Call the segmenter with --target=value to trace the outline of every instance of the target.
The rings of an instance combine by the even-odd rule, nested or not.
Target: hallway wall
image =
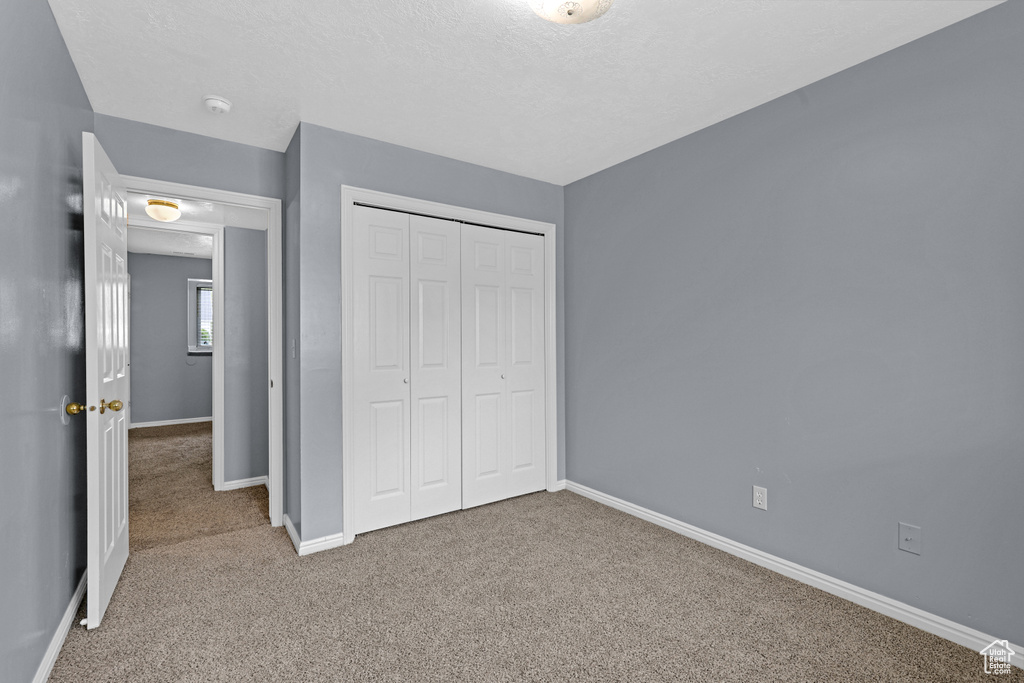
[[[210,279],[212,275],[212,260],[153,254],[129,253],[128,270],[131,277],[130,342],[131,419],[132,424],[212,416],[212,355],[189,355],[187,345],[187,317],[188,278]]]
[[[268,422],[269,418],[267,296],[267,237],[264,231],[227,227],[224,232],[225,256],[224,288],[225,328],[219,336],[225,345],[225,435],[224,474],[225,482],[267,476],[269,470],[269,455]]]

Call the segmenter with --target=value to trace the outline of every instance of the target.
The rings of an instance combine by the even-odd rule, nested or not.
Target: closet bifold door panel
[[[462,507],[461,418],[461,339],[460,236],[459,223],[420,216],[410,216],[412,365],[411,388],[411,479],[412,485],[411,520],[457,510]]]
[[[353,430],[354,466],[354,522],[357,533],[410,521],[410,396],[409,215],[357,206],[355,210],[352,236],[353,252],[353,305],[355,366],[352,373],[354,386],[353,424],[345,427]]]
[[[356,205],[353,226],[353,261],[354,379],[353,436],[355,534],[459,509],[462,505],[461,466],[461,380],[460,234],[458,223]]]
[[[536,235],[462,225],[462,271],[463,503],[464,509],[545,489],[544,239]]]

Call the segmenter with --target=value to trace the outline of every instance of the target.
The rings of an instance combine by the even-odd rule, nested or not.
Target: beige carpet
[[[54,669],[51,681],[391,681],[395,682],[632,681],[985,681],[979,654],[568,492],[542,493],[366,534],[351,545],[299,558],[284,531],[262,525],[150,548],[132,553],[100,630],[73,628]],[[990,677],[995,681],[1024,681],[1019,669],[1011,676]]]
[[[129,530],[130,552],[177,543],[188,539],[269,524],[268,495],[265,487],[259,486],[223,492],[215,492],[212,485],[212,441],[211,422],[129,430]]]

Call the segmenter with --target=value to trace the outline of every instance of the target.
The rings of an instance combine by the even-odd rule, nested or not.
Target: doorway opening
[[[254,213],[262,219],[252,229],[260,231],[265,264],[264,307],[266,365],[256,382],[266,391],[266,475],[270,524],[282,525],[282,339],[281,200],[120,175],[92,132],[83,132],[83,236],[84,240],[86,404],[67,405],[66,413],[86,415],[87,561],[87,616],[83,623],[90,629],[99,628],[129,555],[128,440],[129,411],[125,411],[125,397],[131,399],[128,250],[129,212],[138,225],[147,221],[142,211],[129,211],[129,196],[154,194],[163,199],[174,198],[194,208],[199,225],[188,219],[177,224],[174,230],[214,234],[213,281],[224,275],[224,233],[239,213]],[[210,474],[215,491],[227,487],[225,451],[225,421],[225,344],[213,344],[213,420]],[[216,305],[225,287],[213,287],[213,329],[226,330],[223,305]],[[169,226],[159,223],[148,227],[158,229]],[[182,217],[175,208],[170,219]]]
[[[121,176],[127,188],[131,312],[136,317],[141,306],[162,300],[170,315],[147,310],[149,329],[130,318],[131,394],[129,398],[130,448],[137,448],[140,463],[169,448],[191,448],[189,457],[175,460],[185,474],[182,483],[202,470],[207,492],[239,491],[231,495],[193,500],[193,511],[210,528],[219,517],[224,531],[251,524],[253,514],[267,515],[273,526],[282,525],[282,437],[281,224],[279,200],[146,179]],[[173,199],[183,213],[174,223],[157,222],[145,214],[148,199]],[[148,357],[138,338],[144,329],[150,340],[164,337],[162,347],[173,349],[171,363]],[[133,268],[133,262],[162,272],[163,282],[148,277],[145,303],[139,300],[142,268]],[[148,462],[149,469],[167,467],[170,463]],[[188,501],[178,496],[176,505],[188,506]],[[241,501],[233,510],[229,498]]]

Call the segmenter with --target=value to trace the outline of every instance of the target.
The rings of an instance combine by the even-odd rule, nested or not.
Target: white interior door
[[[461,344],[460,225],[452,221],[410,215],[411,333],[412,340],[411,377],[411,519],[418,519],[462,508],[461,421]]]
[[[545,485],[544,311],[543,238],[533,235],[462,225],[463,387],[463,507],[467,508],[543,489]]]
[[[113,165],[93,135],[85,132],[83,138],[84,224],[84,258],[86,330],[87,434],[87,625],[90,630],[99,626],[127,559],[129,547],[128,518],[128,471],[127,412],[123,410],[129,387],[128,362],[127,199],[125,189]]]
[[[353,424],[345,426],[353,430],[354,464],[354,534],[410,521],[410,458],[409,247],[409,215],[358,206],[354,208],[353,252],[354,389]]]

